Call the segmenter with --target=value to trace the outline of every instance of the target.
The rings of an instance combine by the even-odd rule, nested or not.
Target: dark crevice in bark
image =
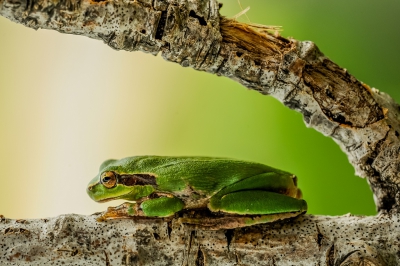
[[[318,232],[316,241],[318,245],[319,249],[321,249],[322,243],[323,238],[324,238],[323,234],[321,234],[320,230],[317,224],[316,223],[317,232]]]
[[[207,23],[205,19],[203,18],[205,17],[198,16],[192,9],[189,13],[189,16],[197,19],[198,20],[200,25],[205,26],[207,25]]]
[[[234,231],[233,229],[230,229],[226,230],[225,234],[227,242],[227,248],[229,252],[230,249],[230,245],[232,240],[234,236]]]
[[[380,191],[385,191],[386,196],[381,198],[381,205],[378,206],[378,211],[382,212],[383,211],[392,211],[397,213],[398,212],[397,208],[398,204],[397,200],[398,188],[397,186],[387,186],[383,185],[380,187]],[[378,189],[374,190],[377,191],[377,190]]]
[[[153,236],[155,240],[160,240],[160,235],[156,233],[153,233]]]
[[[197,256],[195,261],[195,265],[198,266],[205,266],[205,259],[204,254],[200,247],[198,249]]]
[[[333,243],[329,248],[327,254],[327,264],[330,266],[334,266],[335,254],[335,244]]]
[[[172,227],[172,223],[171,222],[167,222],[167,231],[168,239],[171,239],[171,235],[173,228]]]
[[[156,34],[155,35],[155,39],[162,40],[162,38],[164,34],[164,30],[167,18],[167,11],[162,11],[161,14],[161,16],[157,26]]]

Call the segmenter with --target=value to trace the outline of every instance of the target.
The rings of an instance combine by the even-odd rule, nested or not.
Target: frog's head
[[[120,199],[130,200],[133,201],[148,196],[155,191],[156,183],[155,175],[144,173],[135,173],[131,174],[125,173],[119,167],[112,164],[116,160],[107,160],[100,168],[101,170],[99,174],[90,181],[86,190],[89,196],[96,202],[106,202],[111,200]],[[107,165],[103,165],[106,163],[107,161]]]

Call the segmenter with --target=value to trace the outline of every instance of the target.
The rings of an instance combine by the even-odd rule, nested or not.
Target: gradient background
[[[347,213],[371,215],[375,213],[372,194],[365,180],[354,176],[354,170],[338,146],[330,139],[304,125],[301,115],[288,109],[274,99],[248,90],[228,79],[180,67],[176,64],[166,62],[161,58],[138,52],[132,53],[112,50],[101,42],[84,37],[64,34],[45,30],[34,31],[0,17],[0,205],[0,213],[11,218],[34,218],[54,216],[66,213],[90,214],[105,209],[107,205],[92,202],[85,192],[86,185],[98,171],[98,167],[105,159],[139,155],[193,155],[222,156],[260,162],[295,173],[299,178],[299,184],[309,205],[309,213],[315,214],[338,215]],[[252,6],[248,14],[250,22],[283,26],[282,36],[293,36],[297,40],[313,40],[327,56],[364,82],[390,94],[399,102],[400,96],[399,84],[400,1],[337,0],[333,1],[309,0],[240,0],[243,7]],[[241,11],[237,1],[224,1],[223,14],[230,17]]]

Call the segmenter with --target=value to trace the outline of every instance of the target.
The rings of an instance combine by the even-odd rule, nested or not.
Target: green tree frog
[[[134,156],[118,160],[107,160],[100,167],[99,174],[91,180],[87,188],[88,195],[96,202],[104,202],[112,200],[121,199],[129,201],[115,208],[111,207],[101,215],[100,220],[116,218],[139,217],[169,217],[183,210],[194,210],[207,209],[209,213],[215,214],[215,219],[191,218],[182,219],[185,223],[224,228],[241,227],[293,217],[306,212],[307,206],[297,185],[297,178],[292,174],[258,163],[223,158],[201,157]]]

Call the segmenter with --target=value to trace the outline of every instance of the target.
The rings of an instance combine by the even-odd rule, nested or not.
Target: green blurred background
[[[299,184],[309,205],[309,214],[339,215],[347,213],[371,215],[376,214],[371,192],[365,179],[354,176],[354,170],[338,146],[330,139],[304,125],[301,115],[288,109],[274,99],[246,89],[231,80],[184,68],[176,64],[166,62],[161,58],[142,53],[116,52],[99,41],[80,36],[68,35],[44,30],[34,31],[0,17],[0,162],[1,172],[0,213],[11,218],[37,218],[69,213],[89,214],[106,209],[107,204],[93,203],[85,193],[87,182],[95,175],[102,161],[109,158],[119,158],[135,155],[194,155],[221,156],[260,162],[295,173],[299,178]],[[313,0],[240,0],[243,7],[252,7],[247,14],[251,22],[283,26],[282,36],[291,36],[297,39],[314,41],[327,56],[364,82],[390,94],[399,102],[400,98],[398,69],[400,34],[400,1],[342,0],[329,1]],[[223,1],[222,14],[231,17],[241,11],[237,1]]]

